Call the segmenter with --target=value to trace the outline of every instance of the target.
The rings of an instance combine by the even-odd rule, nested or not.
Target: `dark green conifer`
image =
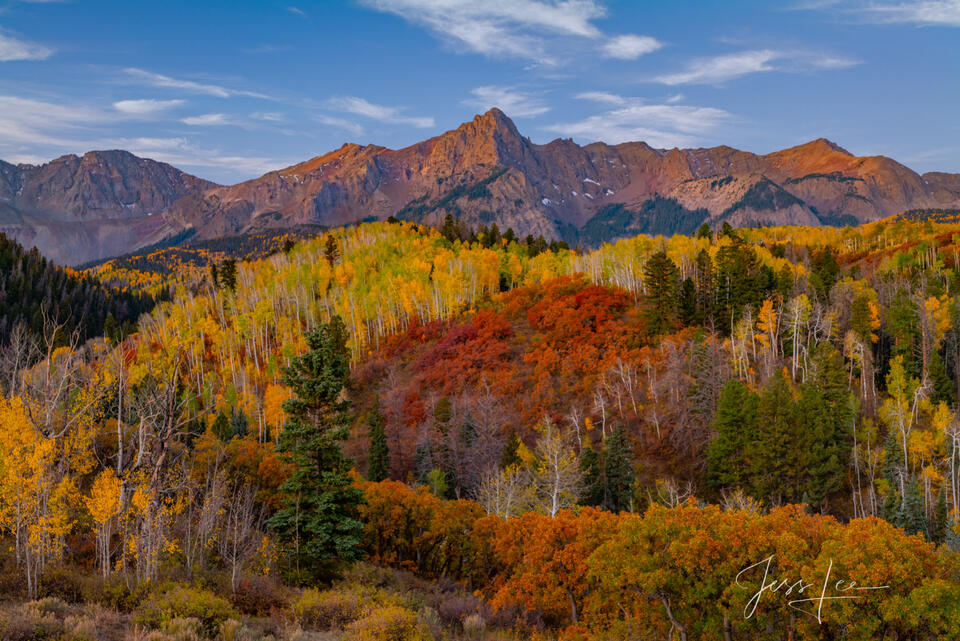
[[[284,370],[284,382],[295,394],[282,405],[289,418],[281,434],[278,449],[293,466],[293,471],[282,487],[284,498],[283,507],[267,522],[277,534],[283,567],[292,581],[302,584],[328,580],[335,575],[341,563],[358,559],[363,525],[358,518],[357,508],[363,501],[363,492],[354,486],[348,473],[350,465],[338,445],[347,435],[346,413],[349,405],[342,395],[349,376],[349,352],[347,346],[347,331],[342,320],[336,315],[330,322],[319,325],[306,335],[307,351]]]

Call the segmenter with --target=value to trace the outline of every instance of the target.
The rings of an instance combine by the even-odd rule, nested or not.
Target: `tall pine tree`
[[[368,472],[367,476],[368,480],[376,482],[383,481],[389,477],[389,450],[384,427],[384,422],[379,405],[378,398],[368,418],[370,444],[369,451]]]
[[[754,437],[756,430],[757,395],[751,391],[739,380],[731,379],[724,387],[721,393],[713,423],[716,434],[707,448],[707,481],[715,490],[743,487],[745,482],[745,463],[744,454],[747,442]]]
[[[677,311],[677,300],[676,296],[679,285],[679,270],[665,252],[661,250],[652,255],[648,260],[644,268],[644,274],[646,294],[646,315],[649,332],[654,335],[663,334],[673,327],[676,321]]]
[[[357,508],[363,501],[362,491],[353,486],[349,474],[349,462],[344,456],[338,443],[347,437],[346,416],[348,402],[342,397],[349,373],[349,357],[346,328],[340,317],[334,317],[329,323],[321,324],[306,335],[308,350],[284,370],[284,382],[295,394],[282,405],[289,418],[280,436],[278,448],[293,466],[293,472],[281,488],[285,494],[283,506],[268,522],[277,533],[284,569],[293,581],[302,584],[330,580],[342,562],[355,560],[358,556],[363,524],[357,519]]]
[[[797,501],[802,497],[802,491],[798,486],[798,476],[802,475],[805,468],[804,453],[799,445],[795,416],[796,410],[789,381],[779,370],[766,381],[757,405],[757,423],[756,437],[747,443],[746,453],[750,492],[752,496],[773,504]]]
[[[841,489],[847,464],[850,460],[852,449],[852,435],[855,420],[854,401],[848,388],[842,354],[829,342],[823,342],[816,348],[813,359],[813,369],[810,381],[801,388],[798,406],[800,438],[807,442],[801,444],[806,455],[807,463],[803,488],[815,508],[826,508],[827,497]]]
[[[623,427],[618,427],[607,438],[604,444],[604,457],[603,464],[604,468],[605,486],[604,506],[611,511],[617,512],[630,509],[632,505],[634,474],[633,459],[629,439]]]

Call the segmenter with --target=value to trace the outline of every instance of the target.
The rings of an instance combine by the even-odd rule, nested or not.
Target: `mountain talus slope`
[[[705,221],[715,225],[725,220],[734,225],[852,223],[872,220],[917,208],[960,206],[960,175],[937,173],[921,176],[886,156],[857,157],[824,138],[763,156],[723,146],[705,149],[657,150],[642,142],[578,145],[562,138],[539,146],[522,135],[506,115],[494,108],[451,131],[400,150],[352,144],[310,160],[233,186],[216,186],[182,174],[163,183],[152,171],[145,186],[137,190],[134,173],[128,171],[120,182],[128,191],[94,190],[105,182],[81,179],[83,160],[70,156],[30,170],[35,178],[51,175],[50,183],[18,192],[17,212],[49,212],[43,223],[56,220],[57,205],[74,214],[76,249],[37,247],[66,263],[110,255],[115,245],[92,242],[121,223],[133,248],[187,232],[201,239],[303,225],[336,225],[392,216],[438,225],[448,213],[474,226],[496,222],[501,229],[511,227],[518,233],[594,243],[638,232],[673,233],[680,229],[672,220],[681,220],[684,229]],[[0,164],[0,209],[8,193],[19,190],[18,167]],[[77,197],[91,192],[112,195],[108,205],[76,209]],[[131,193],[143,194],[137,217],[121,215]],[[53,178],[71,172],[80,188]],[[160,217],[143,215],[162,210]],[[86,221],[99,212],[95,224]],[[27,230],[32,219],[20,223]],[[34,230],[34,238],[48,240]],[[80,230],[93,238],[86,242]]]

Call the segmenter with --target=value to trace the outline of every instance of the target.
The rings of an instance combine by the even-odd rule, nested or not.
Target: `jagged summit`
[[[503,111],[494,107],[455,128],[402,149],[348,143],[335,150],[235,185],[219,186],[180,172],[172,167],[117,150],[66,156],[36,167],[0,163],[0,229],[65,263],[76,263],[120,253],[189,231],[200,239],[309,224],[338,225],[393,216],[438,225],[448,213],[473,226],[495,222],[502,229],[583,243],[594,243],[636,233],[674,233],[702,223],[745,225],[846,223],[873,220],[917,208],[960,206],[960,176],[949,174],[919,175],[887,157],[857,157],[825,137],[763,156],[728,147],[659,150],[639,141],[614,145],[598,142],[583,146],[564,138],[541,145],[530,142]]]

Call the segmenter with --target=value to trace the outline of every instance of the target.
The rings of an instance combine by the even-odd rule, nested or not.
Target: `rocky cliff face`
[[[914,208],[957,206],[960,201],[960,179],[948,174],[921,176],[887,157],[860,158],[824,139],[763,156],[728,148],[656,150],[643,143],[577,145],[568,139],[537,145],[521,135],[511,120],[495,108],[452,131],[401,150],[347,145],[332,153],[239,185],[208,190],[202,197],[180,201],[169,212],[171,225],[196,229],[201,238],[301,223],[334,225],[393,215],[436,225],[449,213],[473,225],[496,223],[501,229],[511,227],[519,233],[580,240],[579,233],[596,215],[618,205],[637,213],[656,197],[672,199],[688,210],[712,225],[727,221],[734,225],[851,223],[873,220]],[[602,227],[604,239],[632,233],[637,225],[619,230],[607,219]],[[649,231],[667,234],[678,230],[661,221]]]
[[[126,251],[187,231],[202,239],[308,224],[335,225],[394,216],[436,225],[449,213],[473,226],[496,222],[501,229],[590,244],[638,232],[673,233],[704,223],[741,226],[763,224],[844,224],[874,220],[910,209],[960,207],[960,175],[935,173],[921,176],[887,157],[856,157],[825,138],[762,156],[726,147],[660,150],[643,143],[577,145],[568,139],[533,145],[500,110],[494,109],[451,131],[400,150],[349,144],[323,156],[232,186],[214,186],[164,165],[119,152],[95,152],[80,158],[70,155],[38,168],[0,164],[0,220],[7,229],[19,228],[26,245],[34,244],[56,259],[72,263]]]
[[[169,165],[138,157],[126,151],[93,151],[81,156],[67,155],[40,166],[0,164],[0,230],[28,247],[37,246],[40,251],[60,263],[72,264],[136,249],[165,234],[167,228],[161,213],[176,201],[188,195],[199,193],[217,185],[185,173]]]

